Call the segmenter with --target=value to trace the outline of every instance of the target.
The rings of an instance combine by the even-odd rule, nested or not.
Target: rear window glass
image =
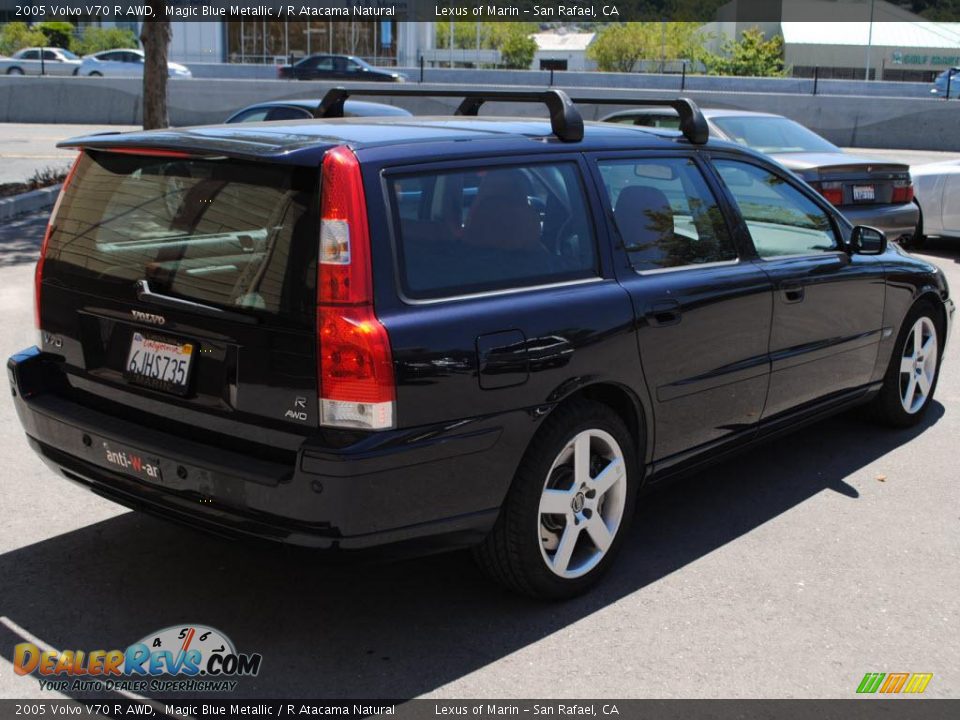
[[[414,299],[428,299],[591,278],[598,275],[596,245],[579,172],[574,163],[548,163],[535,165],[481,168],[392,176],[388,183],[398,235],[399,270],[405,295]]]
[[[131,293],[137,280],[148,280],[150,291],[230,309],[264,313],[309,316],[315,303],[316,226],[311,209],[317,195],[317,170],[216,159],[141,156],[101,152],[84,154],[73,182],[64,196],[50,240],[45,267],[50,275],[70,275],[92,292]]]
[[[838,148],[823,138],[794,121],[781,117],[757,116],[721,116],[711,119],[724,133],[737,142],[764,153],[835,153],[840,152]]]

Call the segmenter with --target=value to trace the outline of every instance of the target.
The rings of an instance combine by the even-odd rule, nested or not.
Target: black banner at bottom
[[[364,718],[399,718],[403,720],[433,720],[437,718],[474,718],[482,720],[506,717],[541,718],[606,718],[616,720],[721,720],[728,718],[742,720],[872,720],[877,717],[894,720],[936,720],[960,717],[960,700],[947,699],[889,698],[873,697],[847,700],[479,700],[309,700],[132,700],[77,701],[69,700],[0,700],[0,718],[127,718],[136,716],[166,720],[281,718],[335,717],[353,720]]]

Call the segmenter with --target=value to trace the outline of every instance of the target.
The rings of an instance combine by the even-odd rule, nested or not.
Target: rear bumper
[[[55,391],[57,371],[35,347],[9,358],[8,370],[15,407],[30,444],[47,465],[65,477],[117,503],[222,535],[252,537],[328,550],[356,550],[387,545],[406,546],[415,552],[477,544],[492,527],[522,450],[520,443],[506,442],[503,438],[532,424],[525,412],[444,426],[373,434],[345,447],[332,449],[306,439],[294,462],[284,464],[196,442],[124,421],[80,404]],[[160,468],[159,478],[149,479],[124,471],[108,460],[107,449],[119,449]]]
[[[880,205],[842,206],[837,209],[854,225],[864,225],[876,228],[883,231],[886,235],[888,241],[894,241],[902,235],[913,235],[919,221],[920,213],[919,208],[912,203],[893,205]]]

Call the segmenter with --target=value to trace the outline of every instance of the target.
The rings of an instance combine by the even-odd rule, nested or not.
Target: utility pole
[[[866,52],[866,57],[865,80],[869,81],[870,79],[871,60],[872,40],[872,36],[874,13],[874,6],[875,0],[870,0],[870,15],[868,31],[868,42]]]

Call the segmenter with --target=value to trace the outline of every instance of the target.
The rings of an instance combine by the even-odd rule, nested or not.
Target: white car
[[[20,49],[9,58],[0,58],[0,74],[13,75],[74,75],[82,62],[78,56],[66,49],[50,47],[41,48],[34,47]]]
[[[91,54],[83,57],[77,74],[81,76],[100,77],[142,77],[144,64],[144,54],[142,50],[136,49],[114,49]],[[168,62],[169,76],[173,78],[188,78],[193,76],[188,68],[178,63]]]
[[[921,210],[921,222],[913,244],[920,245],[926,236],[940,236],[960,239],[960,159],[914,166],[910,170],[914,183],[915,199]]]

